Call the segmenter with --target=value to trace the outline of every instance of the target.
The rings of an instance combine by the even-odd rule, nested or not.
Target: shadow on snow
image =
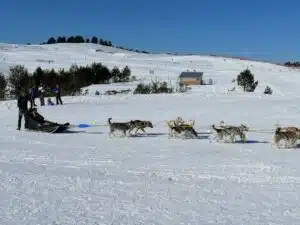
[[[271,143],[267,141],[263,141],[251,140],[246,140],[245,142],[238,140],[240,141],[236,141],[235,143],[240,144],[264,144]]]
[[[140,138],[147,137],[145,138],[150,137],[155,137],[167,135],[164,133],[149,133],[147,134],[135,134],[137,135],[133,134],[129,135],[129,137],[138,138]]]
[[[97,132],[83,131],[76,131],[66,130],[66,131],[59,133],[62,134],[76,134],[80,133],[89,134],[103,134],[103,132]]]

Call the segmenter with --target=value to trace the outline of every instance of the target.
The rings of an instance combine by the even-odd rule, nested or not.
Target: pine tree
[[[243,71],[238,75],[237,79],[237,83],[238,85],[243,87],[243,88],[245,92],[247,88],[251,87],[254,83],[254,76],[249,69],[247,69]]]
[[[125,82],[129,81],[129,79],[131,75],[131,71],[127,65],[122,71],[122,81]]]
[[[8,82],[10,85],[12,94],[15,94],[16,92],[17,87],[19,86],[24,89],[27,90],[29,87],[30,83],[30,79],[28,71],[24,66],[20,65],[18,65],[10,67],[9,71]]]
[[[114,67],[111,72],[112,77],[114,82],[116,82],[120,81],[121,78],[122,80],[122,76],[120,75],[122,75],[118,67]]]
[[[94,36],[93,38],[92,36],[91,43],[96,44],[98,44],[98,38]]]
[[[50,37],[47,42],[47,44],[55,44],[56,42],[55,38],[54,37]]]

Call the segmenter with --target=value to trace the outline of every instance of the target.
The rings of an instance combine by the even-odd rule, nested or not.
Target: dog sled
[[[67,122],[67,123],[62,124],[54,122],[47,120],[45,120],[43,116],[37,112],[36,108],[33,108],[29,110],[27,114],[28,125],[27,129],[30,131],[40,132],[53,133],[61,133],[67,131],[70,127],[70,123]]]

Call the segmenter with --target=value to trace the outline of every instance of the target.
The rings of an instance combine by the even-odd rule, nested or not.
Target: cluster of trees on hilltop
[[[98,84],[109,83],[110,81],[117,82],[126,82],[130,81],[131,77],[131,72],[130,68],[126,65],[121,71],[118,67],[114,67],[111,71],[105,66],[100,63],[95,63],[86,66],[82,66],[72,65],[68,70],[62,69],[56,71],[53,69],[49,70],[45,70],[38,66],[33,73],[29,73],[27,69],[22,65],[18,65],[10,67],[8,76],[6,77],[2,74],[0,74],[0,98],[4,99],[5,95],[5,90],[9,84],[10,90],[10,95],[15,95],[17,86],[20,86],[26,90],[27,90],[31,87],[37,87],[42,83],[46,85],[50,89],[49,96],[51,93],[51,89],[55,87],[56,84],[59,84],[62,90],[62,95],[74,95],[74,93],[78,93],[82,87],[88,86],[94,84]]]
[[[64,36],[60,36],[55,38],[56,37],[51,37],[45,42],[41,44],[48,44],[65,43],[87,43],[100,44],[106,46],[113,46],[111,41],[102,39],[102,38],[95,37],[95,36],[90,39],[91,38],[85,38],[82,36],[76,35],[78,36],[72,36],[68,37]]]
[[[120,46],[116,46],[109,40],[104,40],[103,38],[99,38],[95,36],[94,36],[90,38],[84,38],[83,36],[77,35],[76,36],[72,36],[66,37],[67,36],[50,37],[46,42],[40,43],[43,44],[47,44],[66,43],[89,43],[98,44],[106,46],[113,47],[129,51],[141,53],[149,54],[150,52],[142,50],[133,49],[131,48],[127,48]]]
[[[287,61],[289,62],[284,63],[285,66],[292,67],[298,67],[296,68],[300,67],[300,62],[299,61],[293,62]]]

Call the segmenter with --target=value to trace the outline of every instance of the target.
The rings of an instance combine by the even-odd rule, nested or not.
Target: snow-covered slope
[[[149,69],[155,69],[155,75],[163,81],[169,77],[175,80],[182,70],[193,69],[204,71],[206,79],[212,78],[216,85],[194,88],[186,94],[101,96],[62,97],[65,105],[39,107],[39,111],[48,119],[60,122],[68,121],[73,124],[87,123],[91,124],[95,119],[98,126],[83,129],[74,128],[72,133],[58,134],[50,134],[16,131],[17,119],[16,101],[1,102],[0,117],[2,124],[0,131],[0,224],[12,225],[53,224],[73,225],[150,224],[160,225],[187,224],[264,224],[283,225],[298,224],[300,220],[299,210],[300,184],[299,149],[289,150],[278,150],[271,145],[275,124],[300,126],[297,85],[300,81],[298,74],[285,68],[269,64],[200,56],[184,56],[146,55],[128,52],[109,53],[107,49],[96,53],[91,51],[99,46],[79,45],[20,46],[16,48],[5,45],[0,57],[5,58],[0,67],[5,70],[9,64],[23,64],[32,70],[38,65],[48,68],[52,66],[68,67],[75,62],[85,64],[95,61],[100,61],[107,65],[129,65],[136,76],[150,81]],[[233,124],[246,123],[251,129],[247,134],[247,143],[226,144],[209,142],[211,124],[218,124],[221,120]],[[133,119],[151,120],[155,127],[146,130],[149,136],[118,138],[109,138],[107,123],[109,116],[114,121],[127,121]],[[168,139],[165,120],[174,119],[179,116],[196,120],[195,128],[199,133],[199,139]],[[248,66],[253,71],[261,86],[256,94],[227,92],[233,78]],[[262,85],[271,85],[276,93],[271,96],[262,96],[261,91]],[[55,61],[49,64],[35,61],[38,59],[46,59]],[[119,88],[113,83],[108,89]],[[92,86],[100,89],[105,86]]]
[[[24,45],[0,44],[0,71],[8,73],[9,66],[17,64],[25,65],[30,71],[34,71],[39,65],[43,68],[69,68],[72,64],[85,65],[95,62],[100,62],[112,69],[115,65],[121,68],[128,65],[132,71],[133,75],[145,82],[156,79],[172,82],[175,82],[182,71],[190,70],[191,71],[195,70],[204,72],[204,79],[207,80],[211,78],[217,85],[214,90],[222,92],[226,91],[232,87],[232,80],[244,69],[248,68],[255,74],[255,78],[260,81],[256,92],[262,92],[267,85],[271,86],[275,94],[283,95],[285,94],[298,95],[298,87],[300,84],[300,79],[299,72],[282,66],[271,64],[218,57],[206,56],[175,56],[163,54],[144,54],[93,44],[63,44],[41,45]],[[154,70],[154,74],[150,74],[150,70]]]

